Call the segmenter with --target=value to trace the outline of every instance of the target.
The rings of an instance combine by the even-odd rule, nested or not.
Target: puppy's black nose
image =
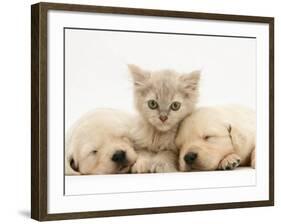
[[[113,155],[111,159],[113,159],[111,160],[117,163],[121,163],[125,162],[126,158],[126,152],[122,150],[117,150]]]
[[[187,153],[184,157],[185,162],[190,165],[194,163],[194,162],[198,156],[198,154],[193,152],[188,152],[190,153]]]

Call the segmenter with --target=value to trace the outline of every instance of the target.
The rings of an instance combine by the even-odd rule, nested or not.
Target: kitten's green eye
[[[181,103],[179,102],[175,102],[177,101],[173,102],[170,106],[171,109],[175,111],[179,110],[181,106]]]
[[[154,100],[149,100],[148,102],[148,106],[150,109],[154,109],[153,110],[158,108],[158,103]]]

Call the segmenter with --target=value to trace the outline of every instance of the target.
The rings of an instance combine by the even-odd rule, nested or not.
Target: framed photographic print
[[[32,162],[31,217],[39,221],[66,219],[146,214],[264,206],[272,206],[274,202],[274,18],[266,17],[214,14],[189,12],[48,3],[32,4],[32,47],[31,51],[32,101]]]

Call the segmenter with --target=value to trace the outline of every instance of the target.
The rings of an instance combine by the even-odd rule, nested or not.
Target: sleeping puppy
[[[108,174],[125,173],[129,172],[131,166],[135,163],[137,156],[134,150],[131,140],[128,138],[130,127],[133,123],[133,118],[131,115],[121,111],[110,109],[99,109],[85,115],[76,122],[70,131],[66,142],[65,165],[65,174],[68,175],[95,174]]]
[[[256,130],[255,125],[255,113],[249,109],[239,106],[226,106],[222,107],[203,107],[194,111],[191,115],[185,118],[180,127],[176,140],[177,147],[180,149],[179,164],[180,171],[201,170],[215,170],[219,169],[224,170],[234,169],[238,166],[251,166],[255,169],[255,134]]]

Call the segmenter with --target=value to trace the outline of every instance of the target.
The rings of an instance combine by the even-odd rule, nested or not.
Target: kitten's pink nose
[[[168,116],[164,115],[160,115],[159,118],[162,122],[165,122],[168,118]]]

